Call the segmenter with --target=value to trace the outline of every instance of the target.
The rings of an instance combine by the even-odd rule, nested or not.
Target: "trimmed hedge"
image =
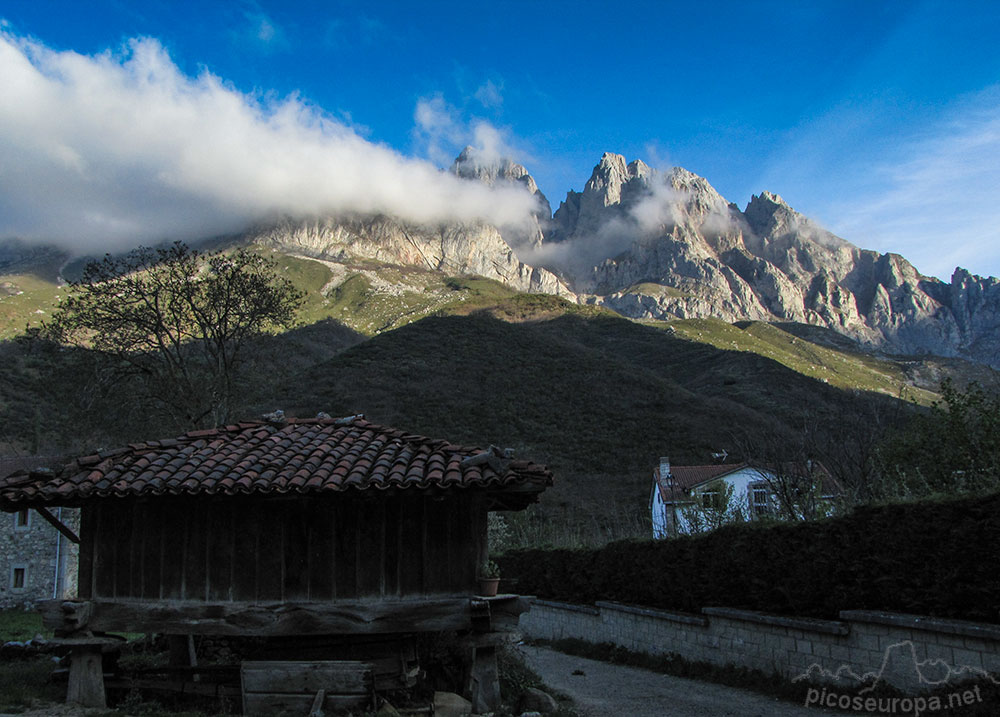
[[[841,609],[882,610],[995,623],[1000,621],[1000,494],[959,499],[858,508],[846,516],[816,522],[730,525],[704,535],[657,541],[624,541],[589,550],[519,550],[497,557],[504,578],[516,578],[518,593],[583,604],[606,600],[695,613],[705,606],[725,606],[781,614],[836,619]]]

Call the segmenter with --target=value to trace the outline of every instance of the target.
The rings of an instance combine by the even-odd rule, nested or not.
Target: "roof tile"
[[[484,451],[373,424],[358,417],[350,421],[327,419],[291,419],[281,427],[261,422],[243,422],[221,428],[190,432],[178,438],[130,444],[126,447],[78,458],[54,472],[20,471],[8,477],[0,476],[0,509],[31,504],[70,503],[103,498],[148,495],[214,494],[233,495],[295,492],[304,493],[395,488],[406,490],[433,488],[526,486],[539,492],[552,483],[552,474],[543,466],[525,461],[505,461],[499,469],[486,465],[463,465],[464,460]]]

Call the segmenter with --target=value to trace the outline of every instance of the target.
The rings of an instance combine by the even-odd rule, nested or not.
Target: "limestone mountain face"
[[[778,196],[767,192],[754,196],[743,211],[725,200],[705,179],[679,168],[660,173],[637,160],[627,164],[622,155],[604,154],[582,192],[570,192],[557,210],[545,245],[561,247],[558,257],[582,257],[587,260],[552,262],[547,267],[563,275],[585,301],[602,304],[634,318],[715,317],[730,321],[747,319],[793,321],[831,328],[870,346],[896,352],[959,355],[994,364],[1000,363],[1000,280],[977,277],[957,268],[950,284],[922,275],[903,257],[860,249],[799,214]]]
[[[405,266],[416,266],[453,275],[473,274],[496,280],[520,291],[556,294],[576,299],[565,284],[550,271],[532,266],[520,261],[514,249],[538,247],[543,239],[542,223],[549,222],[550,210],[548,202],[524,167],[506,159],[485,161],[471,148],[465,148],[449,170],[461,178],[494,186],[507,184],[522,187],[536,197],[538,207],[533,222],[526,227],[493,226],[489,224],[452,222],[434,226],[410,224],[394,217],[365,215],[313,217],[309,219],[290,218],[252,231],[250,237],[255,243],[308,257],[339,263],[368,260]]]
[[[306,219],[289,219],[253,231],[248,238],[255,243],[299,255],[339,263],[349,263],[365,260],[404,266],[416,266],[453,275],[474,274],[497,280],[520,291],[572,296],[568,288],[550,271],[530,266],[520,261],[512,248],[493,225],[453,223],[433,227],[408,224],[394,218],[382,216],[328,217]]]
[[[549,202],[525,167],[507,158],[484,158],[474,148],[466,146],[455,160],[450,170],[455,175],[463,178],[476,180],[491,186],[500,184],[521,185],[531,194],[535,196],[539,203],[539,214],[546,222],[552,214]]]
[[[544,235],[544,229],[549,224],[551,217],[551,207],[547,199],[525,167],[506,158],[485,157],[473,147],[466,147],[455,160],[450,170],[454,175],[466,179],[481,182],[491,187],[504,185],[520,187],[528,191],[536,199],[536,209],[533,215],[533,224],[529,227],[497,227],[502,236],[511,246],[536,248],[541,245]]]
[[[582,192],[570,191],[554,214],[533,178],[522,165],[466,147],[448,171],[467,181],[522,188],[537,199],[534,216],[516,226],[496,226],[481,222],[417,225],[391,216],[349,215],[287,218],[251,230],[244,239],[291,253],[345,266],[368,262],[423,268],[452,275],[473,274],[494,279],[517,290],[560,295],[572,300],[605,305],[628,317],[656,319],[714,317],[726,320],[792,321],[829,328],[880,351],[960,356],[1000,367],[1000,279],[979,277],[957,268],[949,283],[922,275],[900,255],[863,250],[823,229],[770,191],[753,197],[743,210],[723,198],[706,179],[678,167],[662,172],[614,153],[603,154]],[[0,275],[43,269],[55,277],[69,257],[59,249],[35,247],[13,239],[0,241]]]

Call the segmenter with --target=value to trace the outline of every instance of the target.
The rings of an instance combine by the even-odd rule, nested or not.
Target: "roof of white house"
[[[676,501],[690,494],[692,490],[734,473],[747,469],[764,472],[771,472],[766,468],[754,467],[749,463],[743,462],[734,464],[721,464],[686,466],[670,466],[669,480],[662,476],[659,466],[655,467],[653,473],[654,482],[664,502]],[[811,469],[819,479],[821,484],[820,489],[824,497],[838,495],[844,491],[839,483],[820,462],[815,462]],[[803,465],[789,464],[783,468],[790,471],[797,467],[802,469],[803,473],[810,469]]]

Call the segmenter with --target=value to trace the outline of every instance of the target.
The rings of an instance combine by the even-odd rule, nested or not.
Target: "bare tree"
[[[777,517],[788,519],[809,519],[822,516],[829,510],[831,500],[842,508],[894,496],[895,478],[887,469],[884,453],[887,439],[906,415],[907,404],[901,400],[872,396],[863,400],[859,395],[838,421],[823,420],[806,410],[800,415],[796,427],[777,426],[768,431],[743,434],[734,438],[738,453],[759,470],[762,481],[773,495]]]
[[[804,418],[799,431],[791,431],[783,427],[753,434],[745,434],[734,438],[738,451],[757,472],[761,483],[766,489],[766,503],[750,499],[750,511],[758,511],[766,505],[766,512],[778,520],[812,520],[826,513],[821,496],[825,476],[823,467],[818,460],[818,423]]]
[[[94,351],[105,358],[105,381],[136,379],[145,399],[169,414],[177,423],[186,426],[224,423],[229,419],[237,392],[238,377],[248,340],[265,331],[291,326],[302,297],[289,281],[276,275],[273,262],[246,248],[203,255],[179,242],[164,249],[139,248],[122,257],[107,256],[86,266],[80,281],[71,283],[71,292],[42,332],[45,337]]]

